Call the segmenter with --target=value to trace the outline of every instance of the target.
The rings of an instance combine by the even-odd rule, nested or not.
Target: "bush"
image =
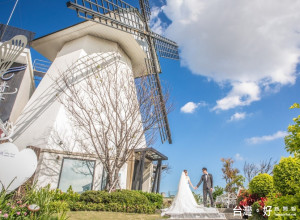
[[[260,219],[262,220],[267,218],[264,214],[263,208],[264,208],[266,200],[261,200],[263,201],[257,201],[253,203],[252,208],[252,216],[248,219],[255,220],[260,220]],[[257,211],[258,209],[258,213]]]
[[[161,194],[153,193],[146,192],[140,191],[138,191],[138,192],[147,197],[147,198],[150,203],[155,205],[157,207],[155,208],[161,209],[163,205],[163,196]]]
[[[104,191],[97,191],[89,190],[91,191],[86,191],[81,194],[79,200],[79,201],[83,201],[87,203],[109,203],[110,199],[110,194],[108,192]]]
[[[80,201],[83,201],[87,203],[101,203],[105,204],[112,203],[117,203],[129,205],[138,204],[147,204],[150,202],[149,201],[145,194],[138,192],[140,191],[122,190],[117,190],[117,191],[109,193],[106,191],[86,191],[82,193],[80,197]]]
[[[15,219],[19,220],[32,219],[46,220],[51,219],[58,219],[62,220],[67,218],[66,214],[69,209],[69,201],[73,200],[75,201],[78,197],[70,188],[69,193],[63,193],[59,190],[51,190],[49,184],[47,187],[39,188],[37,188],[35,184],[32,186],[28,186],[27,184],[24,194],[25,195],[14,192],[8,194],[4,189],[0,194],[0,219],[2,216],[6,219]],[[27,207],[31,204],[35,204],[40,207],[39,211],[32,213]]]
[[[78,201],[80,197],[80,194],[75,192],[72,190],[72,186],[70,186],[67,191],[68,192],[63,192],[59,189],[53,190],[54,196],[54,200],[57,201],[63,201],[72,202],[70,201],[74,202]]]
[[[300,160],[299,158],[291,157],[291,156],[286,158],[282,158],[278,164],[274,166],[273,173],[274,183],[275,189],[284,195],[294,195],[298,192],[300,191]]]
[[[116,203],[130,205],[136,205],[145,204],[145,205],[149,204],[149,201],[147,197],[143,194],[138,191],[128,190],[117,190],[117,191],[110,193],[110,195],[111,197],[109,202],[112,203]]]
[[[271,220],[275,219],[277,220],[282,219],[280,220],[287,219],[296,219],[295,216],[300,216],[300,193],[295,194],[297,195],[276,196],[273,197],[268,200],[267,204],[268,206],[272,206],[273,212],[272,210],[271,215],[269,218]],[[283,211],[283,207],[288,207],[288,211]],[[277,211],[275,211],[274,208],[277,207],[280,209]],[[292,207],[295,207],[296,210],[294,211],[293,212]]]
[[[265,197],[266,196],[274,191],[273,177],[268,174],[264,173],[266,174],[259,174],[252,179],[249,184],[249,188],[251,193],[254,194],[256,194],[261,197]]]
[[[198,194],[194,193],[196,192],[192,192],[195,199],[198,205],[200,205],[201,201],[202,203],[201,196],[202,195]]]
[[[155,213],[155,210],[162,208],[163,204],[163,198],[160,194],[150,193],[140,191],[124,190],[117,190],[117,191],[109,193],[106,191],[86,191],[81,194],[78,202],[70,202],[70,209],[74,211],[109,211],[118,212],[141,213]]]
[[[117,203],[109,203],[105,204],[99,203],[94,203],[76,202],[72,202],[74,203],[70,203],[70,209],[73,211],[100,211],[119,212],[138,213],[142,213],[151,214],[155,213],[157,207],[153,204],[132,204],[128,205]]]
[[[219,186],[215,186],[214,189],[213,194],[212,192],[214,201],[216,201],[217,196],[221,196],[223,194],[224,190],[223,188]]]

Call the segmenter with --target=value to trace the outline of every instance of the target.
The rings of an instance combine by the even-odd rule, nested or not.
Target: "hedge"
[[[155,209],[161,209],[163,204],[163,198],[160,194],[150,193],[140,191],[122,190],[118,190],[114,192],[109,193],[106,191],[91,191],[84,191],[80,196],[79,201],[74,201],[70,203],[70,209],[74,211],[109,211],[118,212],[141,213],[155,213]]]
[[[128,205],[116,203],[110,203],[106,204],[98,203],[92,203],[78,202],[74,202],[69,204],[69,206],[72,211],[101,211],[118,212],[137,213],[153,214],[156,210],[156,206],[151,204],[150,204]]]

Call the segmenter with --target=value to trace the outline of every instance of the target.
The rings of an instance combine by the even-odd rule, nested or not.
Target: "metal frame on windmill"
[[[167,140],[171,145],[172,141],[171,135],[166,108],[159,77],[159,73],[161,73],[161,67],[157,55],[157,51],[161,57],[178,60],[179,59],[178,46],[175,42],[156,33],[152,32],[149,26],[149,23],[151,12],[149,4],[149,0],[139,0],[140,11],[136,8],[122,0],[72,0],[67,2],[67,7],[76,10],[78,17],[88,20],[91,20],[99,23],[135,35],[137,40],[143,41],[148,45],[143,48],[147,56],[145,60],[147,71],[147,76],[151,87],[155,93],[154,106],[162,143],[163,143]]]

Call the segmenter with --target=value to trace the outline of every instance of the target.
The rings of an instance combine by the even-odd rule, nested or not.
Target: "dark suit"
[[[211,174],[207,174],[207,178],[205,173],[201,176],[201,178],[198,184],[197,185],[197,189],[201,184],[203,181],[203,198],[204,206],[208,205],[207,204],[207,193],[208,193],[210,198],[211,204],[212,207],[214,202],[213,200],[212,191],[209,189],[213,188],[213,176]]]

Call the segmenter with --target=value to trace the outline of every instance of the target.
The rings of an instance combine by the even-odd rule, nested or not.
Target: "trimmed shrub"
[[[141,194],[147,197],[148,201],[152,204],[153,204],[159,209],[161,209],[163,205],[163,196],[161,194],[153,193],[145,192],[141,191],[137,191]]]
[[[117,190],[117,191],[110,193],[110,195],[111,197],[109,202],[112,203],[124,204],[129,205],[134,205],[145,204],[145,205],[149,204],[149,201],[145,194],[140,193],[139,191],[129,190]]]
[[[146,196],[138,191],[122,190],[117,190],[117,191],[109,193],[106,191],[86,191],[82,193],[80,197],[80,201],[83,201],[87,203],[101,203],[105,204],[112,203],[116,203],[129,205],[134,204],[146,204],[150,203]]]
[[[252,179],[249,184],[249,188],[251,193],[254,194],[256,194],[261,197],[265,197],[266,196],[274,191],[273,177],[268,174],[264,173],[266,174],[259,174]]]
[[[156,209],[156,206],[151,204],[143,204],[133,205],[135,204],[128,205],[116,203],[109,203],[105,204],[97,203],[74,202],[69,204],[69,206],[72,211],[101,211],[118,212],[137,213],[142,213],[151,214],[155,213]]]
[[[141,213],[155,213],[156,209],[162,208],[163,202],[163,198],[160,194],[150,193],[140,191],[126,190],[117,190],[117,191],[109,193],[106,191],[86,191],[81,194],[79,201],[70,203],[70,209],[74,211],[107,211],[118,212]]]
[[[108,192],[104,191],[97,191],[89,190],[91,191],[86,191],[81,194],[79,200],[80,201],[82,201],[86,203],[109,203],[110,199],[110,194]]]
[[[284,195],[294,195],[298,192],[300,191],[300,160],[299,158],[291,157],[291,156],[286,158],[282,158],[278,164],[274,166],[273,173],[274,183],[275,189]]]

